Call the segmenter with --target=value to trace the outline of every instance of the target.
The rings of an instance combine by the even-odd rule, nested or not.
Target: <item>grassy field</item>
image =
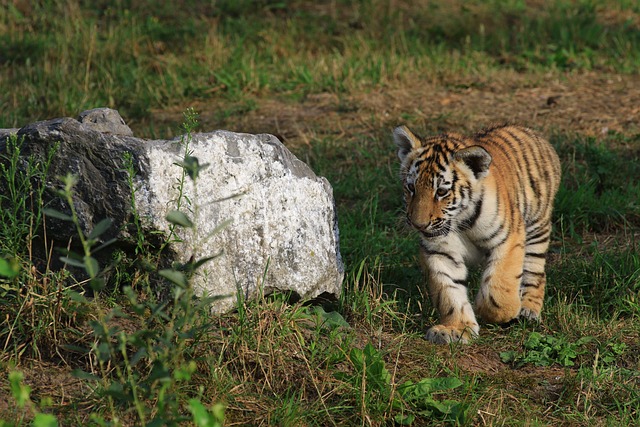
[[[34,121],[77,114],[86,109],[103,106],[118,109],[138,137],[161,138],[184,134],[185,110],[196,109],[198,122],[186,128],[204,132],[218,129],[273,134],[333,185],[339,215],[342,253],[347,266],[343,297],[328,308],[291,304],[279,294],[257,302],[238,300],[236,312],[220,316],[208,316],[205,302],[194,306],[189,288],[176,287],[168,304],[155,300],[152,286],[161,279],[152,266],[158,251],[141,244],[139,257],[117,252],[106,287],[90,296],[70,273],[35,266],[32,240],[42,232],[41,191],[24,179],[46,175],[46,164],[34,165],[27,178],[16,172],[12,146],[5,152],[0,177],[11,190],[0,195],[0,341],[0,425],[286,425],[482,425],[623,426],[640,424],[640,7],[635,1],[573,0],[440,1],[366,0],[287,1],[261,0],[176,1],[1,1],[0,11],[0,128],[17,128]],[[541,324],[483,325],[480,338],[469,345],[434,346],[423,339],[424,330],[438,319],[425,294],[417,260],[418,239],[403,224],[398,164],[390,130],[403,123],[423,135],[446,130],[469,132],[503,120],[525,124],[545,134],[560,153],[564,179],[556,201],[552,242],[548,260],[549,285]]]

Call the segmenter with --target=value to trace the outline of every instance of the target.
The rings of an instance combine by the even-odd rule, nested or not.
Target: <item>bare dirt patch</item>
[[[71,403],[81,401],[90,393],[85,382],[73,376],[71,368],[42,360],[37,361],[23,361],[22,365],[15,368],[24,374],[23,384],[31,388],[31,400],[37,403],[46,398],[50,398],[57,406],[62,408]],[[0,380],[0,420],[4,417],[11,419],[14,414],[7,411],[15,411],[14,400],[8,395],[9,385]],[[1,371],[3,378],[8,378],[8,371]],[[28,406],[26,414],[30,418],[33,414]]]
[[[278,98],[255,99],[254,109],[222,118],[220,112],[231,107],[229,101],[199,102],[192,106],[200,113],[201,131],[208,131],[221,128],[247,133],[272,133],[291,146],[306,146],[319,137],[347,141],[355,136],[365,134],[371,135],[382,129],[409,122],[416,124],[425,132],[452,130],[471,132],[496,122],[515,122],[550,132],[566,132],[598,137],[613,132],[631,136],[640,133],[640,76],[591,73],[575,74],[550,73],[546,75],[523,74],[508,70],[492,72],[488,75],[447,78],[441,81],[422,81],[417,77],[404,84],[377,88],[366,93],[345,95],[326,93],[310,95],[300,101]],[[178,106],[171,109],[153,112],[153,121],[175,129],[182,120],[182,112],[188,106]]]

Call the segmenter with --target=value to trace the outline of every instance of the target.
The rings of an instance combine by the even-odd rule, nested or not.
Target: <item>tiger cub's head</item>
[[[425,237],[444,236],[463,227],[476,213],[477,202],[481,196],[483,179],[488,175],[492,157],[485,149],[477,145],[473,145],[473,141],[456,134],[445,134],[421,140],[405,126],[400,126],[394,130],[393,134],[401,164],[401,175],[403,182],[407,221]]]

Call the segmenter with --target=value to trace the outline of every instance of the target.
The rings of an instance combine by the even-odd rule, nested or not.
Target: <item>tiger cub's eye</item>
[[[415,185],[412,183],[407,183],[405,187],[411,194],[414,194],[415,192]]]
[[[449,192],[449,189],[441,187],[437,189],[436,194],[438,197],[442,197],[446,196]]]

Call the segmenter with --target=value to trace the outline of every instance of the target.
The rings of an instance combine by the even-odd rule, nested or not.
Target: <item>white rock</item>
[[[216,304],[214,311],[225,311],[234,306],[238,290],[250,298],[261,292],[268,293],[274,290],[292,291],[302,298],[314,298],[325,293],[338,297],[341,291],[344,269],[340,255],[337,221],[332,190],[326,179],[315,175],[308,166],[296,158],[272,135],[253,135],[218,131],[213,133],[195,134],[189,145],[191,155],[198,158],[200,165],[209,164],[198,176],[196,186],[188,177],[183,188],[185,200],[182,210],[197,224],[193,229],[178,229],[183,242],[173,246],[185,263],[193,254],[198,259],[224,252],[220,256],[204,265],[194,279],[194,286],[200,293],[212,296],[227,296]],[[135,195],[138,210],[147,228],[169,231],[169,224],[165,219],[168,212],[175,208],[179,194],[177,185],[183,169],[175,164],[183,160],[183,151],[178,140],[170,141],[151,141],[144,147],[148,158],[148,175]],[[232,222],[216,233],[216,228],[227,220]]]

